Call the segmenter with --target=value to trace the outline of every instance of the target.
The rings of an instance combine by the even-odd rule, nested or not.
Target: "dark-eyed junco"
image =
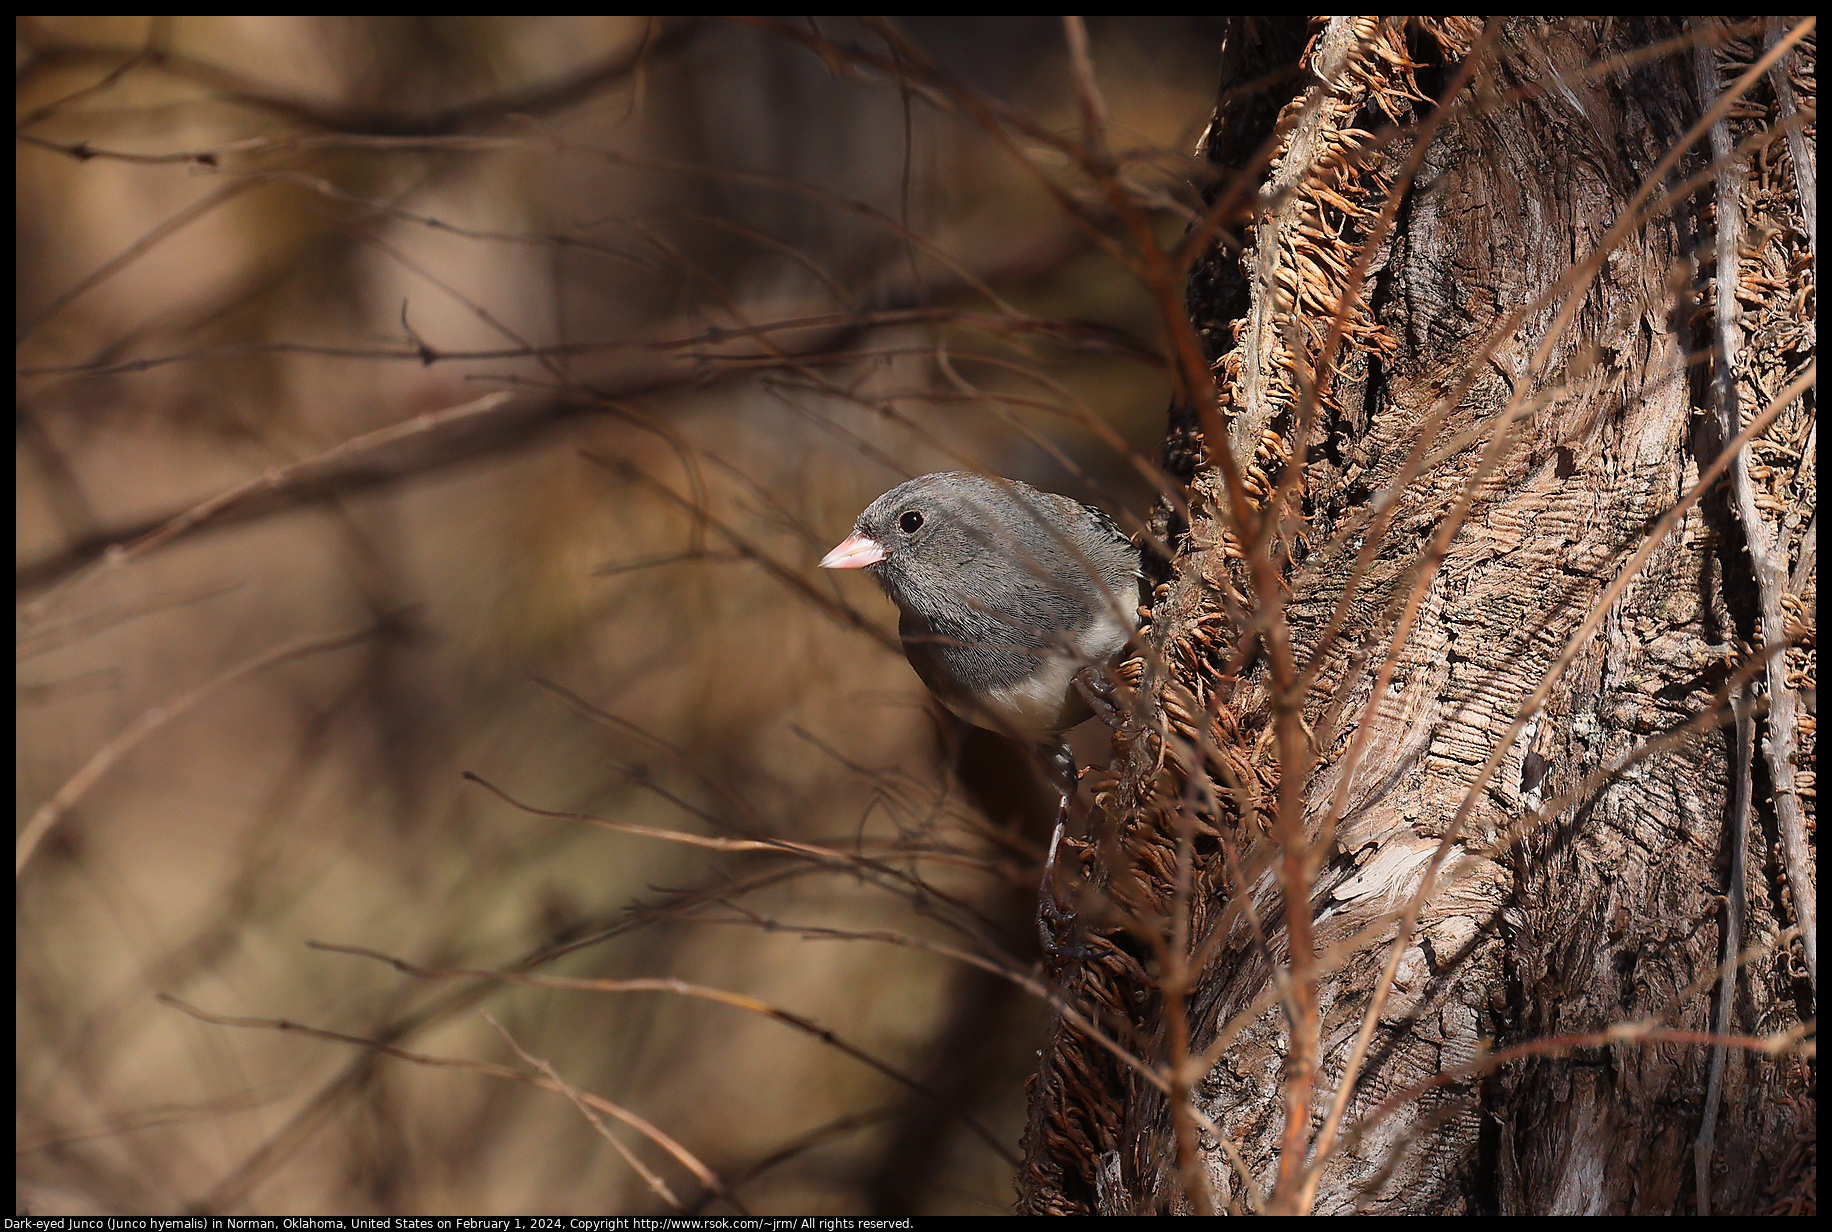
[[[1008,479],[952,470],[920,476],[886,491],[859,516],[851,534],[820,562],[822,568],[868,568],[900,610],[899,631],[906,656],[919,677],[948,709],[975,725],[1055,747],[1055,736],[1090,716],[1090,707],[1072,681],[1079,670],[1111,660],[1138,626],[1140,553],[1108,515],[1091,506]]]
[[[1061,733],[1090,716],[1091,708],[1075,678],[1112,660],[1138,626],[1141,554],[1109,516],[1094,507],[1008,479],[952,470],[920,476],[886,491],[859,516],[850,535],[820,561],[824,568],[868,568],[900,610],[899,633],[906,656],[920,678],[943,704],[970,723],[1037,743],[1062,791],[1040,885],[1038,928],[1047,952],[1075,952],[1063,939],[1062,925],[1074,917],[1058,903],[1053,868],[1076,782],[1075,762]],[[1098,694],[1104,681],[1083,679]]]

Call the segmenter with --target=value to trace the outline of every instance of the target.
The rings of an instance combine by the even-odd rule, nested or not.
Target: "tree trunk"
[[[1779,1034],[1812,1017],[1811,949],[1795,931],[1788,809],[1812,819],[1812,716],[1780,717],[1811,684],[1813,390],[1787,398],[1739,459],[1723,447],[1810,367],[1814,346],[1811,148],[1812,35],[1786,49],[1778,72],[1743,75],[1777,40],[1767,26],[1683,26],[1667,20],[1235,18],[1223,47],[1223,91],[1204,145],[1224,235],[1192,271],[1188,304],[1219,389],[1172,409],[1165,469],[1189,483],[1186,507],[1166,501],[1155,524],[1167,545],[1139,655],[1120,670],[1137,692],[1080,843],[1080,933],[1053,971],[1078,1018],[1058,1018],[1034,1086],[1019,1209],[1050,1214],[1269,1209],[1404,1214],[1766,1212],[1812,1201],[1813,1069]],[[1741,317],[1715,312],[1716,238],[1735,216],[1733,271]],[[1303,1164],[1344,1081],[1352,1082],[1340,1143],[1309,1178]],[[1687,135],[1719,93],[1736,96],[1716,137]],[[1768,1051],[1689,1038],[1712,1031],[1769,1038]],[[1785,590],[1760,578],[1764,535]],[[1310,927],[1291,928],[1284,902],[1302,897]],[[1688,496],[1715,462],[1733,477]],[[1728,952],[1754,951],[1724,986]]]

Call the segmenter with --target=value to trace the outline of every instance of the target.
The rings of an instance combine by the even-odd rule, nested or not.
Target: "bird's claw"
[[[1038,932],[1044,954],[1054,965],[1069,959],[1081,960],[1087,957],[1089,951],[1083,946],[1072,941],[1077,918],[1074,907],[1061,905],[1051,890],[1046,889],[1040,896],[1037,913]]]
[[[1064,906],[1057,896],[1055,882],[1056,856],[1063,837],[1069,798],[1065,791],[1052,836],[1039,888],[1037,915],[1038,932],[1044,954],[1054,965],[1068,958],[1081,959],[1087,956],[1086,948],[1071,942],[1077,918],[1073,905]]]
[[[1115,701],[1116,686],[1110,677],[1096,665],[1089,665],[1078,670],[1071,679],[1072,685],[1087,703],[1097,718],[1108,727],[1117,729],[1122,725],[1126,716],[1125,709]]]

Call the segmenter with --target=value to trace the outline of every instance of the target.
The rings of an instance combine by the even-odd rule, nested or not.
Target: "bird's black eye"
[[[899,525],[906,534],[913,534],[922,526],[924,518],[919,511],[911,510],[902,514],[899,520]]]

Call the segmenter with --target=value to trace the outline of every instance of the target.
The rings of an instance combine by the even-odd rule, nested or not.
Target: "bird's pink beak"
[[[883,561],[886,555],[884,548],[877,541],[855,533],[840,543],[819,562],[819,567],[838,569],[862,568]]]

